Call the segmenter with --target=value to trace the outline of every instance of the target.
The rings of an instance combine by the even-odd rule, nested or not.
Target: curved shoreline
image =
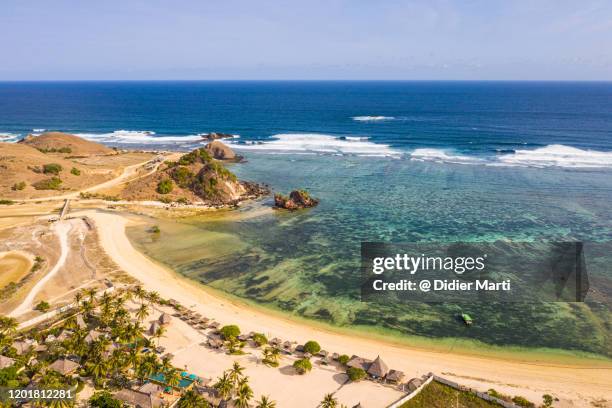
[[[136,250],[126,236],[125,228],[130,221],[124,216],[93,211],[78,211],[83,215],[89,216],[96,224],[101,245],[110,257],[126,272],[142,282],[144,288],[157,291],[162,297],[171,298],[225,324],[236,323],[245,331],[257,331],[287,339],[302,341],[317,339],[327,351],[358,355],[373,359],[378,353],[393,368],[404,371],[409,378],[432,372],[452,376],[461,383],[485,391],[490,388],[513,395],[522,395],[534,401],[541,401],[541,394],[548,393],[586,405],[591,398],[609,398],[612,393],[612,366],[604,361],[598,362],[598,367],[578,365],[562,365],[539,362],[513,361],[507,359],[460,354],[424,349],[373,338],[368,335],[349,334],[314,324],[301,323],[292,318],[277,316],[269,311],[263,311],[241,300],[234,301],[214,294],[209,290],[203,290],[202,285],[155,262]]]

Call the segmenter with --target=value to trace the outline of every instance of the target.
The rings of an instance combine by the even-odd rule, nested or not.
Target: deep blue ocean
[[[276,144],[265,149],[367,154],[408,154],[419,148],[414,158],[458,162],[471,161],[471,157],[502,158],[504,164],[576,166],[612,165],[612,157],[606,155],[596,158],[583,156],[578,151],[558,149],[557,145],[604,152],[612,151],[612,83],[505,82],[257,82],[32,82],[0,83],[0,133],[7,139],[20,137],[34,131],[57,130],[80,134],[112,143],[174,143],[181,136],[184,143],[199,140],[198,134],[215,131],[240,135],[235,143],[276,140]],[[278,134],[309,134],[311,140],[303,143],[295,139],[271,139]],[[518,157],[506,156],[518,152]]]
[[[610,355],[609,309],[583,304],[548,304],[537,306],[483,304],[466,309],[478,322],[467,331],[452,318],[461,309],[451,304],[430,306],[366,305],[359,300],[361,242],[472,241],[612,241],[612,83],[492,82],[50,82],[46,83],[0,83],[0,131],[5,141],[13,141],[30,133],[59,130],[113,145],[187,150],[203,144],[201,133],[220,132],[236,135],[226,141],[247,158],[244,163],[230,165],[239,178],[268,183],[276,193],[303,187],[322,201],[316,208],[291,214],[271,210],[271,197],[244,206],[231,217],[208,215],[187,220],[159,221],[162,233],[154,239],[142,228],[129,231],[134,241],[148,255],[193,278],[230,293],[295,314],[340,325],[364,325],[390,329],[399,334],[470,338],[491,344],[556,347]],[[608,298],[612,273],[606,267],[595,272],[589,263],[594,288]]]

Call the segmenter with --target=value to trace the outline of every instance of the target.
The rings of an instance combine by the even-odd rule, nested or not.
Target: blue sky
[[[495,79],[612,80],[612,1],[586,0],[488,0],[325,0],[293,1],[191,0],[175,1],[141,0],[68,1],[62,0],[1,0],[0,8],[0,80],[79,79]]]

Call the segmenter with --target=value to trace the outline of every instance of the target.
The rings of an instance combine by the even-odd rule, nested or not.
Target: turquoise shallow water
[[[322,201],[317,208],[292,213],[265,210],[271,205],[271,198],[248,204],[228,220],[227,215],[208,215],[162,225],[162,235],[154,240],[140,229],[130,232],[143,250],[185,274],[219,289],[302,316],[318,319],[338,325],[365,325],[394,329],[398,335],[411,334],[434,337],[457,337],[479,340],[490,344],[561,348],[608,354],[610,341],[609,308],[594,303],[468,304],[425,304],[363,303],[359,301],[360,270],[360,245],[362,241],[399,242],[436,241],[555,240],[609,241],[612,237],[612,177],[604,172],[479,166],[421,162],[404,159],[324,155],[277,155],[251,152],[247,156],[248,162],[231,166],[240,178],[270,183],[275,191],[287,192],[295,188],[305,188]],[[460,310],[468,310],[478,323],[467,331],[455,318]],[[610,287],[610,276],[603,268],[592,283],[605,290]]]

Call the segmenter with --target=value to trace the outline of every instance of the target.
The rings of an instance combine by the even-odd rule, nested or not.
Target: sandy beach
[[[146,289],[157,291],[163,298],[172,298],[189,307],[224,324],[238,324],[243,332],[255,331],[299,342],[315,339],[328,351],[373,358],[379,355],[393,368],[404,371],[409,379],[431,372],[442,375],[466,385],[485,391],[491,388],[512,395],[522,395],[534,401],[539,401],[544,393],[554,394],[561,399],[558,406],[588,406],[591,400],[603,398],[609,401],[612,397],[612,367],[604,362],[580,365],[570,365],[534,362],[524,362],[468,355],[445,353],[401,346],[365,337],[354,336],[305,324],[263,312],[247,305],[212,294],[197,283],[183,277],[146,257],[132,246],[125,233],[129,220],[120,215],[90,211],[81,211],[73,215],[85,215],[93,219],[97,227],[101,246],[120,268],[140,281]],[[231,358],[227,358],[227,365],[231,364]]]

